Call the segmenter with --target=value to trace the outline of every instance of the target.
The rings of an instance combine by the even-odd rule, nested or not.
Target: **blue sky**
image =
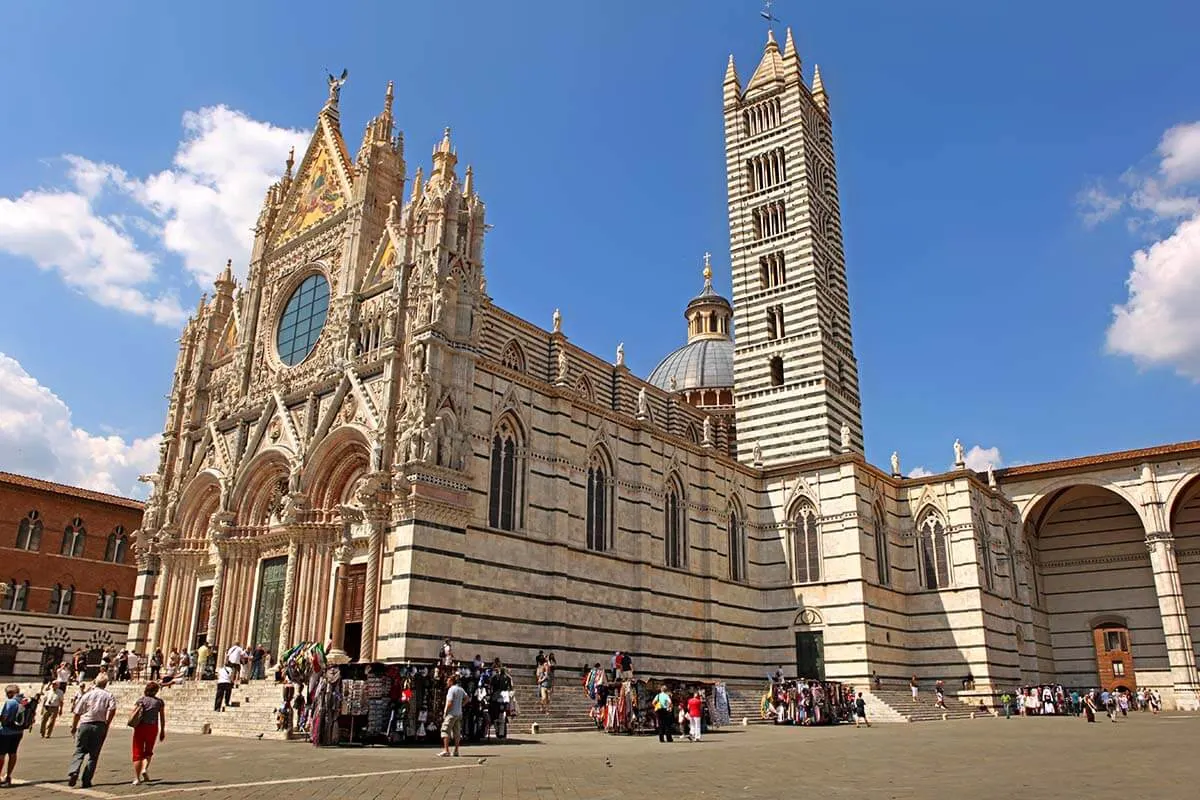
[[[606,356],[623,340],[631,367],[642,376],[685,338],[682,307],[699,288],[702,253],[713,251],[718,286],[728,292],[728,240],[720,99],[725,60],[732,51],[744,80],[754,71],[766,34],[755,0],[571,3],[461,1],[450,3],[208,3],[159,9],[142,3],[7,3],[6,91],[0,137],[0,273],[7,302],[0,328],[0,467],[129,493],[137,473],[153,466],[176,354],[179,320],[228,256],[241,271],[263,187],[325,100],[324,70],[351,70],[342,98],[342,125],[352,151],[391,78],[410,171],[425,164],[444,126],[451,125],[461,161],[472,163],[494,227],[485,245],[489,290],[498,303],[544,326],[559,306],[571,340]],[[881,465],[898,448],[905,468],[946,469],[953,439],[999,451],[978,459],[1029,462],[1193,438],[1200,363],[1200,232],[1199,4],[1179,2],[1119,3],[778,2],[775,12],[795,34],[807,76],[818,62],[831,96],[856,345],[861,372],[868,457]]]

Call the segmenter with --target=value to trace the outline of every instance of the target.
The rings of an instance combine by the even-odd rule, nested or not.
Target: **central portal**
[[[278,646],[280,623],[283,607],[283,599],[286,574],[287,556],[265,559],[261,562],[253,636],[247,644],[250,649],[261,644],[267,651],[275,654]]]
[[[795,632],[795,638],[797,673],[797,678],[825,680],[825,673],[823,650],[823,632]]]

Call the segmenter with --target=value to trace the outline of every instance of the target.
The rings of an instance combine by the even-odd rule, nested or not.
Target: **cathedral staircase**
[[[981,716],[977,710],[977,706],[969,704],[947,690],[945,697],[946,710],[936,707],[934,694],[930,691],[921,690],[918,700],[913,702],[909,688],[905,687],[893,689],[881,688],[870,691],[862,690],[867,706],[868,720],[875,721],[915,722],[968,719]]]
[[[216,691],[216,682],[209,680],[185,682],[161,688],[159,696],[166,702],[168,732],[199,733],[210,732],[215,735],[282,740],[289,739],[287,732],[276,730],[275,714],[282,701],[282,686],[271,681],[263,680],[244,683],[233,691],[230,705],[224,712],[214,712],[213,707]],[[108,688],[118,700],[117,722],[124,724],[136,699],[142,695],[144,684],[140,682],[112,682]]]

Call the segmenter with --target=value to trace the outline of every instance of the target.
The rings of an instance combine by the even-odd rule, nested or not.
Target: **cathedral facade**
[[[1183,705],[1196,703],[1197,596],[1179,578],[1200,561],[1172,548],[1173,508],[1199,508],[1200,449],[1119,460],[1142,539],[1092,532],[1089,513],[1102,521],[1107,480],[1068,481],[1094,464],[980,474],[966,468],[958,443],[954,471],[920,479],[902,478],[898,455],[886,471],[866,463],[842,242],[830,102],[818,70],[807,83],[789,31],[782,49],[772,37],[744,86],[730,58],[723,86],[733,298],[716,294],[706,258],[701,291],[684,309],[688,340],[643,380],[627,369],[622,346],[611,360],[576,348],[558,311],[543,328],[499,308],[488,295],[484,264],[485,208],[470,168],[462,170],[448,130],[434,149],[429,170],[410,174],[393,118],[391,88],[353,158],[342,135],[335,79],[306,153],[266,193],[244,287],[226,269],[183,331],[154,489],[135,543],[140,573],[129,637],[133,649],[260,644],[277,653],[298,642],[318,640],[361,660],[430,659],[446,636],[463,652],[525,663],[537,649],[555,650],[561,663],[591,663],[618,649],[634,654],[641,672],[754,681],[778,664],[797,674],[853,680],[974,677],[981,692],[1068,676],[1075,685],[1140,677]],[[1095,591],[1072,561],[1121,556],[1145,570],[1135,598]],[[1137,661],[1116,677],[1112,665],[1109,631],[1123,631]],[[1114,592],[1134,578],[1099,569]],[[1200,537],[1200,513],[1186,512],[1186,525]]]

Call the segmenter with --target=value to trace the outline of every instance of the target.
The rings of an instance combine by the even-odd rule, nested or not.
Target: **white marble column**
[[[1174,548],[1174,536],[1168,532],[1147,533],[1146,542],[1149,550],[1170,668],[1178,708],[1182,710],[1200,710],[1200,677],[1196,665],[1196,661]]]
[[[166,558],[161,558],[157,583],[158,587],[157,595],[154,602],[154,608],[153,621],[146,650],[146,656],[149,657],[159,645],[164,616],[171,611],[167,606],[167,595],[170,584],[171,562]]]
[[[295,589],[299,544],[297,538],[293,535],[289,540],[281,616],[278,641],[274,644],[276,659],[291,646],[291,632],[293,613],[293,601]]]
[[[210,648],[220,651],[221,647],[218,641],[218,623],[220,619],[220,608],[222,597],[226,557],[222,549],[218,548],[217,555],[207,627],[207,640]]]
[[[368,552],[360,653],[359,660],[365,662],[373,660],[376,649],[378,606],[381,548],[384,528],[387,521],[382,514],[371,514],[368,518],[369,531]]]

